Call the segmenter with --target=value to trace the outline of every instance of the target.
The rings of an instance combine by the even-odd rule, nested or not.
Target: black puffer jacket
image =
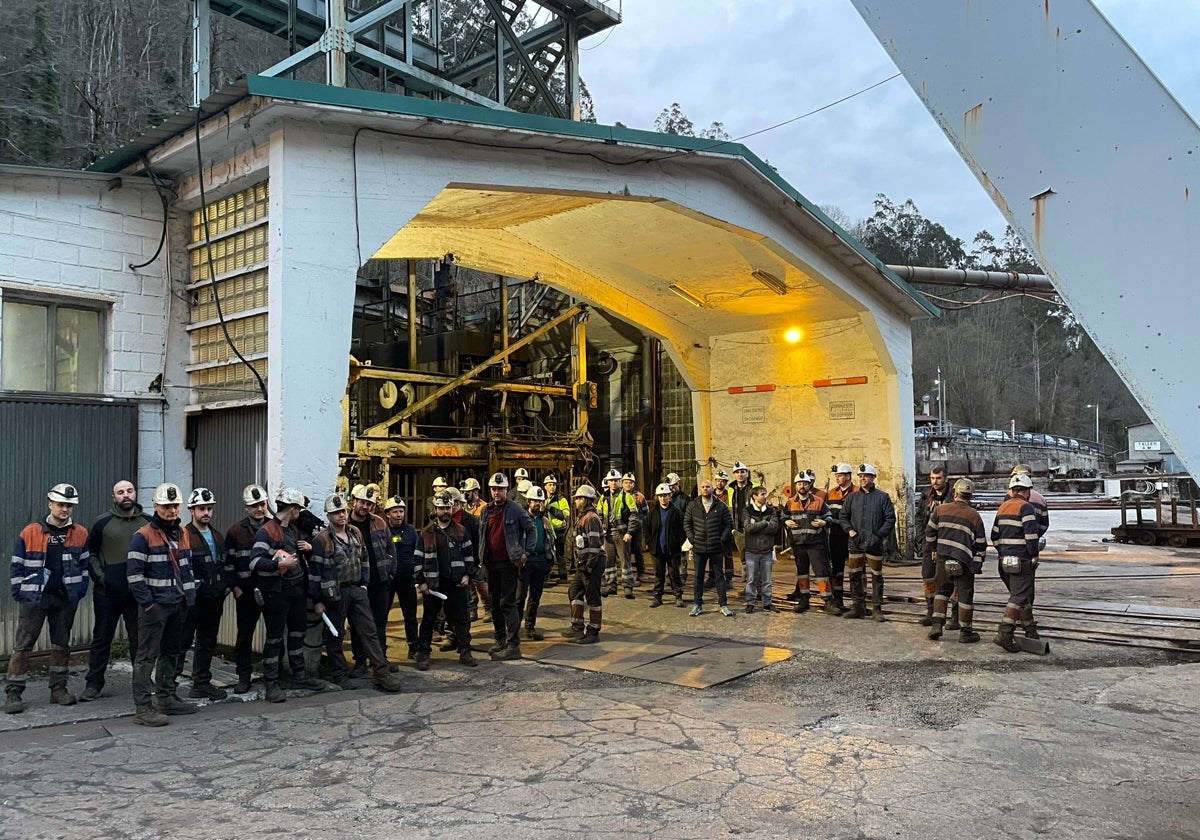
[[[706,512],[702,497],[697,497],[687,507],[684,518],[684,529],[693,551],[702,554],[711,554],[722,553],[731,536],[733,527],[732,515],[728,506],[714,495],[711,508]]]
[[[856,536],[850,538],[850,551],[857,550],[865,554],[882,555],[895,528],[896,518],[892,500],[887,493],[874,487],[871,491],[860,490],[847,497],[840,514],[840,524],[847,533],[852,530],[856,532]]]
[[[751,501],[746,507],[742,516],[741,530],[745,533],[745,548],[746,552],[767,553],[773,549],[779,532],[779,515],[776,509],[768,503],[763,510],[758,510]]]

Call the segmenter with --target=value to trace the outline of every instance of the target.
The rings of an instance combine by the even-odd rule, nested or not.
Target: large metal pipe
[[[925,267],[920,266],[888,265],[887,267],[905,281],[934,285],[1009,290],[1047,294],[1058,294],[1048,276],[1043,274]]]

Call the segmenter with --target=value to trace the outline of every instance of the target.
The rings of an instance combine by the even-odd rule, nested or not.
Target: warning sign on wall
[[[834,420],[846,420],[855,418],[855,401],[832,401],[829,405],[829,419]]]
[[[742,408],[742,423],[765,423],[765,407],[761,406],[746,406]]]

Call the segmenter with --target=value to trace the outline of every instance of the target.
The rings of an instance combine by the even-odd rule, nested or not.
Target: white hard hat
[[[593,500],[597,498],[597,492],[595,488],[588,484],[581,484],[574,494],[574,498],[585,498]]]
[[[839,462],[832,467],[831,472],[843,474],[849,474],[854,471],[849,463]]]
[[[627,472],[621,476],[622,481],[626,480],[636,482],[636,479],[633,473]]]
[[[516,488],[518,492],[527,497],[530,495],[530,491],[536,487],[529,479],[520,479],[517,483]]]
[[[621,479],[621,475],[620,471],[614,468],[612,469],[606,474],[604,479],[606,482],[610,480],[615,480],[619,481]]]
[[[672,490],[668,483],[663,483],[658,485],[655,491],[655,496],[662,495],[672,495]]]
[[[407,505],[403,498],[398,495],[396,495],[387,500],[383,505],[383,509],[385,512],[393,508],[401,508],[406,509]]]
[[[461,491],[453,487],[449,487],[443,492],[451,497],[452,502],[460,503],[464,501],[464,497]]]
[[[545,492],[542,488],[532,484],[527,490],[523,491],[527,499],[534,501],[545,501]]]
[[[1030,467],[1021,463],[1019,463],[1014,465],[1009,475],[1024,474],[1031,474],[1032,472]]]
[[[473,476],[461,481],[459,489],[464,492],[473,491],[479,491],[481,488],[479,482]]]
[[[679,484],[681,479],[679,475],[671,471],[666,477],[665,482],[668,485],[675,485]]]
[[[509,487],[509,480],[503,473],[497,472],[491,476],[489,483],[489,487],[501,488],[505,488]]]
[[[60,503],[75,505],[79,503],[78,492],[74,486],[66,483],[61,483],[53,486],[48,492],[47,496],[48,500]]]
[[[305,507],[305,497],[299,490],[283,487],[281,487],[276,494],[275,502],[277,506],[290,506]]]
[[[527,469],[522,467],[515,470],[514,474],[514,478],[519,479],[528,479],[530,474]]]
[[[324,503],[324,513],[329,514],[334,512],[347,511],[347,506],[345,500],[340,494],[335,494],[328,497]]]
[[[243,491],[243,503],[248,506],[258,504],[267,501],[268,494],[264,488],[256,484],[246,485]]]
[[[201,487],[193,489],[186,504],[189,509],[196,506],[215,505],[215,498],[212,492],[206,488]]]
[[[733,470],[735,473],[741,471],[749,472],[749,469],[745,463],[739,461],[735,463]]]
[[[552,473],[546,475],[543,479],[543,485],[549,483],[558,483],[556,476]]]
[[[453,497],[448,493],[444,492],[435,495],[433,498],[433,504],[435,508],[446,507],[452,507],[453,503]]]
[[[958,495],[971,496],[974,492],[974,483],[970,480],[966,478],[960,478],[955,483],[953,487],[953,492]]]
[[[859,475],[868,474],[873,476],[877,476],[878,472],[874,465],[868,463],[864,463],[859,466],[858,471]]]
[[[794,484],[802,481],[812,483],[816,482],[816,476],[812,470],[808,469],[796,474],[794,480]]]
[[[364,485],[360,484],[354,486],[351,492],[351,498],[358,500],[375,501],[375,496],[369,485]]]
[[[165,505],[176,505],[181,504],[183,500],[183,496],[179,487],[172,483],[164,483],[155,488],[152,499],[154,504]]]
[[[730,480],[730,476],[725,470],[721,470],[716,473],[715,478],[728,482]]]
[[[439,487],[448,487],[449,485],[444,476],[439,476],[434,478],[432,485],[435,489]]]
[[[1008,485],[1010,489],[1019,487],[1028,488],[1032,488],[1033,484],[1030,476],[1024,473],[1017,473],[1012,476]]]

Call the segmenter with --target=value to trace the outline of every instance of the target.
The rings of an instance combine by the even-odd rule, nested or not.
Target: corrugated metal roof
[[[247,79],[241,79],[212,94],[203,101],[199,108],[188,108],[178,112],[134,139],[114,149],[84,169],[89,172],[118,172],[136,161],[159,145],[193,127],[197,119],[197,110],[202,121],[223,111],[248,95]]]

